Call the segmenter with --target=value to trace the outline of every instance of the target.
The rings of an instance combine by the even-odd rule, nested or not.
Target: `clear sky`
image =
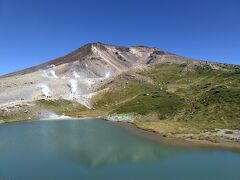
[[[58,57],[70,52],[87,43],[99,41],[106,43],[117,45],[144,45],[156,47],[184,56],[198,59],[202,59],[235,64],[240,64],[240,0],[83,0],[0,0],[0,74],[4,74],[39,64]]]

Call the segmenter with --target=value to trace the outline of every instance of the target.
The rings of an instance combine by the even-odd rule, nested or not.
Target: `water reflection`
[[[68,154],[68,158],[70,158],[76,162],[80,162],[81,164],[86,166],[97,167],[126,163],[142,163],[155,160],[175,154],[181,152],[181,150],[172,148],[166,147],[133,135],[125,130],[108,123],[106,122],[86,121],[83,123],[78,125],[68,124],[62,129],[62,126],[55,130],[58,132],[61,131],[67,127],[70,133],[67,133],[61,137],[51,140],[56,142],[55,145],[56,149],[60,149],[60,152],[64,154]]]
[[[4,131],[0,131],[0,136],[3,140],[0,144],[0,151],[10,153],[9,150],[17,147],[18,152],[34,156],[40,154],[52,154],[57,158],[61,158],[67,161],[71,161],[75,163],[79,163],[81,166],[94,167],[102,167],[127,163],[145,163],[150,161],[154,161],[183,152],[181,148],[175,148],[164,146],[131,134],[126,130],[104,121],[98,120],[86,120],[82,121],[53,121],[43,122],[25,123],[25,125],[19,124],[13,127],[9,125],[8,132],[11,131],[16,135],[10,137],[4,138]]]
[[[240,175],[239,167],[240,157],[239,153],[235,153],[223,151],[213,151],[197,149],[182,148],[162,145],[132,134],[126,130],[108,122],[97,120],[73,121],[43,121],[24,123],[5,124],[0,127],[0,179],[98,179],[140,179],[194,179],[198,180],[207,179],[233,179],[240,180]]]

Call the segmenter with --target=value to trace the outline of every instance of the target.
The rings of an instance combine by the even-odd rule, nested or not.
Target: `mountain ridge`
[[[136,45],[125,47],[127,46],[121,46],[111,45],[100,42],[91,42],[93,43],[88,43],[65,55],[59,57],[52,60],[47,61],[38,65],[37,65],[14,72],[9,73],[1,75],[0,78],[4,77],[13,76],[17,74],[23,74],[33,72],[41,69],[45,69],[49,67],[47,66],[53,65],[57,65],[57,66],[65,63],[69,63],[77,60],[78,59],[84,59],[87,55],[92,53],[92,46],[98,46],[102,47],[106,46],[115,47],[118,49],[128,50],[131,48],[141,48],[152,49],[156,51],[154,53],[161,55],[166,54],[172,55],[188,59],[190,59],[198,61],[206,61],[208,60],[203,60],[197,59],[187,58],[183,56],[178,55],[165,51],[162,50],[156,47],[152,47],[141,45]],[[216,61],[208,61],[209,63],[226,64],[228,63],[220,63]],[[76,56],[80,54],[80,58],[79,56]],[[228,64],[231,65],[235,65],[233,64]]]
[[[111,45],[100,42],[91,42],[93,43],[88,43],[65,55],[59,57],[52,60],[50,60],[41,64],[37,65],[14,72],[2,75],[1,77],[11,76],[16,74],[27,73],[39,70],[40,69],[44,69],[48,68],[49,65],[55,65],[57,66],[65,63],[69,63],[75,61],[77,61],[77,59],[83,59],[88,55],[92,53],[92,47],[95,46],[102,48],[104,50],[106,50],[104,46],[115,47],[120,50],[129,50],[129,48],[135,48],[133,47],[140,48],[153,49],[157,50],[162,53],[166,53],[167,54],[168,52],[160,50],[160,49],[152,47],[149,47],[141,45],[136,45],[128,47],[122,46]]]
[[[0,120],[8,122],[31,119],[47,119],[64,117],[68,116],[73,117],[103,117],[109,120],[130,122],[141,128],[155,131],[170,137],[175,137],[201,139],[219,142],[225,142],[240,143],[240,137],[240,96],[240,66],[213,62],[196,60],[180,56],[154,48],[150,48],[143,46],[134,46],[128,47],[108,45],[101,43],[90,43],[76,50],[69,54],[23,71],[18,72],[9,76],[1,77],[0,92]],[[233,135],[229,135],[223,132],[232,132]]]

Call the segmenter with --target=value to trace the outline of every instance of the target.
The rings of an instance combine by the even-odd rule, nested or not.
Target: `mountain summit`
[[[165,51],[161,51],[156,48],[151,48],[144,46],[134,46],[130,47],[116,46],[104,44],[100,42],[95,43],[91,43],[87,44],[72,52],[66,55],[56,59],[47,62],[31,68],[14,73],[8,75],[23,74],[32,72],[43,69],[48,69],[52,66],[59,66],[64,64],[77,65],[76,69],[77,68],[85,68],[89,72],[98,76],[104,76],[106,72],[110,71],[115,72],[120,72],[135,65],[140,64],[147,64],[156,54],[161,55],[171,54]]]
[[[209,134],[202,133],[206,131],[216,132],[213,136],[227,141],[233,137],[236,141],[240,141],[240,119],[239,113],[240,109],[240,66],[195,60],[183,57],[161,50],[144,46],[136,46],[126,47],[109,45],[98,42],[88,44],[64,56],[30,68],[0,77],[0,120],[4,122],[31,119],[54,119],[58,118],[92,116],[90,117],[100,116],[113,121],[129,121],[144,129],[151,129],[166,135],[175,134],[182,137],[203,138],[209,138]],[[222,134],[226,131],[232,134]]]
[[[125,47],[108,45],[98,42],[96,43],[89,43],[67,55],[47,62],[34,67],[6,75],[1,78],[1,89],[0,104],[7,104],[15,102],[33,101],[45,98],[50,98],[57,99],[61,98],[71,100],[75,100],[84,105],[90,107],[88,100],[90,93],[94,92],[99,85],[106,79],[130,70],[130,69],[141,68],[141,66],[145,66],[154,62],[157,57],[162,57],[163,59],[169,56],[175,56],[167,52],[158,49],[141,46]]]

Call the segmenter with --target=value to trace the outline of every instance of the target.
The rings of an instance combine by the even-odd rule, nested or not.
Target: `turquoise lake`
[[[5,124],[0,126],[0,180],[29,179],[31,180],[38,179],[119,179],[123,180],[130,179],[169,179],[184,180],[188,179],[201,180],[208,179],[215,180],[240,180],[240,153],[222,150],[202,148],[194,148],[164,145],[137,135],[122,127],[118,126],[113,123],[97,119],[89,120],[72,120],[44,121],[26,122]]]

